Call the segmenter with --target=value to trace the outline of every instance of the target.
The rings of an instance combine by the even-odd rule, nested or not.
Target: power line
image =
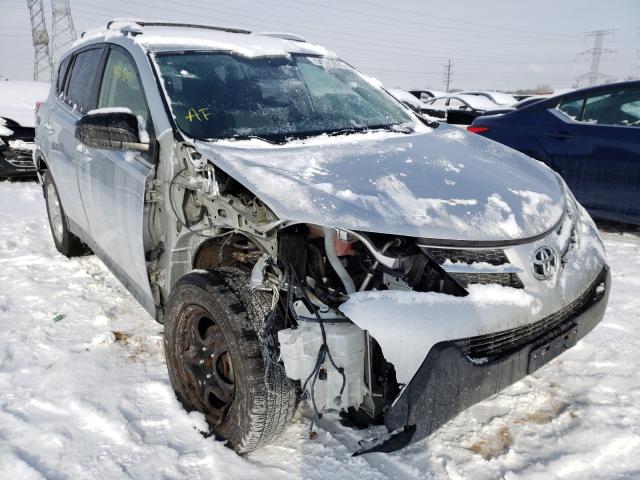
[[[444,79],[445,91],[448,92],[450,91],[450,87],[452,79],[453,72],[452,69],[451,59],[449,59],[447,64],[445,65],[444,74]]]
[[[69,0],[51,0],[52,18],[52,63],[55,64],[68,47],[75,41],[77,36],[72,17]]]
[[[579,82],[582,80],[587,80],[587,85],[592,86],[597,84],[599,80],[608,80],[612,78],[611,76],[599,72],[599,70],[601,59],[603,55],[609,55],[615,53],[615,51],[603,47],[604,41],[606,37],[613,36],[616,30],[596,30],[585,33],[585,38],[593,37],[595,40],[594,47],[580,53],[586,58],[590,57],[591,61],[590,71],[575,78]]]
[[[32,33],[32,41],[34,49],[34,60],[33,75],[35,81],[41,80],[50,81],[52,77],[53,66],[49,48],[49,36],[47,31],[43,4],[43,0],[27,0],[27,5],[29,9]]]
[[[533,35],[537,37],[544,36],[548,36],[570,38],[574,38],[577,36],[573,34],[567,34],[551,33],[511,28],[504,25],[493,25],[476,22],[467,21],[457,18],[451,18],[438,16],[397,7],[391,7],[387,4],[383,4],[371,1],[363,0],[356,0],[361,3],[392,10],[400,12],[404,12],[409,14],[414,18],[418,16],[426,17],[454,23],[458,25],[463,24],[481,27],[491,29],[493,34],[497,31],[501,32],[508,31],[517,32],[523,34]]]

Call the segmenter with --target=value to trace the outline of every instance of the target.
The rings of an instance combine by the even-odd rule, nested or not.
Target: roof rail
[[[306,39],[299,35],[294,33],[282,32],[257,32],[258,35],[279,38],[298,42],[302,42],[306,43]]]
[[[130,19],[115,19],[108,22],[106,28],[109,30],[114,23],[125,22],[136,24],[141,27],[177,27],[192,28],[222,31],[231,33],[248,34],[252,33],[251,31],[244,29],[232,27],[220,27],[216,26],[195,24],[164,21],[149,21]]]

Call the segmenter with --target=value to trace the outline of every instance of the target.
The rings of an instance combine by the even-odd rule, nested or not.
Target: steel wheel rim
[[[185,310],[184,323],[185,327],[181,350],[181,364],[183,377],[198,403],[205,409],[208,419],[215,424],[221,424],[235,396],[235,375],[228,347],[221,329],[218,324],[206,310],[199,306],[192,306]]]
[[[63,231],[62,213],[58,197],[53,187],[50,183],[47,187],[47,206],[53,234],[55,238],[59,243],[62,241]]]

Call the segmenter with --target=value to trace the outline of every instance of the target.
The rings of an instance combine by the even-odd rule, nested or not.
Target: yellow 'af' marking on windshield
[[[197,121],[203,121],[203,118],[206,122],[209,118],[209,113],[207,107],[203,107],[198,109],[190,108],[185,118],[191,123],[195,118]]]

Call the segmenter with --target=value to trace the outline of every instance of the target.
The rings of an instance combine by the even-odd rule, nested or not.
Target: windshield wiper
[[[325,132],[328,135],[332,136],[339,135],[343,135],[357,133],[369,132],[381,130],[386,130],[394,132],[405,133],[413,133],[414,129],[409,125],[405,123],[406,124],[384,124],[368,126],[356,127],[349,127],[341,129]]]
[[[234,135],[230,137],[227,137],[227,139],[236,140],[248,140],[255,139],[263,141],[272,144],[282,143],[283,142],[278,142],[272,139],[267,138],[263,136],[255,135]]]

